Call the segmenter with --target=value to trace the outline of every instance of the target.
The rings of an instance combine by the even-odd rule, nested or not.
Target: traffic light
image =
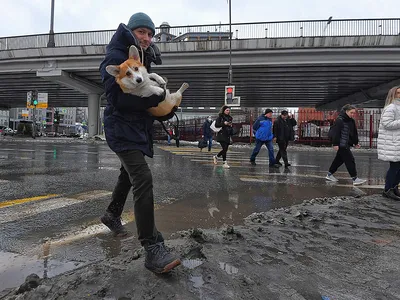
[[[59,112],[57,111],[55,111],[54,120],[54,124],[59,124],[60,120]]]
[[[225,86],[225,105],[229,105],[233,103],[233,99],[235,94],[235,86]]]
[[[32,91],[31,104],[31,105],[36,107],[38,103],[38,91],[36,90],[34,91]]]

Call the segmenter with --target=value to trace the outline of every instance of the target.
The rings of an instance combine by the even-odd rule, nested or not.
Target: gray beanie
[[[127,25],[127,27],[131,30],[132,30],[143,27],[146,28],[150,29],[152,32],[154,36],[155,32],[155,26],[153,22],[150,17],[146,14],[141,12],[137,13],[136,13],[131,16]]]

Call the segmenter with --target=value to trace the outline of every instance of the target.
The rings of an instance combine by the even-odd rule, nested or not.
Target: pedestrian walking
[[[400,200],[400,195],[398,187],[400,180],[400,86],[396,86],[389,91],[386,101],[384,109],[382,113],[379,127],[378,140],[378,159],[389,162],[390,166],[386,174],[386,178],[383,196],[396,200]]]
[[[203,124],[202,128],[204,143],[204,145],[208,145],[208,150],[210,153],[212,146],[213,136],[213,132],[211,128],[210,127],[213,121],[211,116],[208,116],[204,123]]]
[[[294,114],[288,113],[288,118],[287,120],[289,125],[290,133],[290,141],[295,141],[295,132],[294,128],[297,124],[297,122],[293,115]]]
[[[138,238],[145,251],[145,267],[156,273],[164,273],[169,271],[180,264],[180,260],[170,253],[165,246],[163,236],[156,228],[154,214],[153,183],[152,175],[144,156],[153,157],[153,126],[154,118],[147,112],[148,108],[157,106],[159,102],[164,101],[165,95],[154,95],[144,98],[124,93],[113,77],[106,70],[106,66],[122,64],[128,57],[128,50],[131,45],[136,46],[141,54],[141,61],[149,73],[151,63],[161,64],[161,54],[156,45],[151,42],[155,32],[155,26],[149,16],[143,13],[137,13],[132,15],[127,25],[120,24],[106,49],[106,55],[100,66],[100,70],[107,97],[107,104],[104,114],[104,126],[107,143],[116,154],[121,162],[120,174],[112,195],[112,200],[101,220],[115,235],[126,235],[127,233],[121,222],[121,215],[129,192],[132,188],[134,204],[134,212],[137,229]],[[174,111],[161,119],[164,120],[173,117]]]
[[[331,133],[328,135],[332,136],[332,141],[333,147],[336,152],[336,155],[329,169],[326,179],[335,182],[339,181],[333,175],[342,164],[344,163],[353,181],[353,185],[360,185],[366,182],[366,180],[358,178],[357,173],[355,159],[351,151],[351,147],[360,148],[357,129],[354,118],[356,113],[356,109],[353,105],[347,104],[342,109],[334,124],[330,129]]]
[[[272,122],[272,117],[273,111],[270,109],[266,109],[263,115],[260,116],[256,121],[253,126],[253,130],[255,131],[256,144],[254,148],[250,158],[250,162],[252,165],[256,165],[256,158],[260,151],[261,147],[265,144],[268,151],[269,159],[269,166],[279,168],[279,165],[275,164],[274,150],[273,147],[273,140],[274,136],[272,132],[273,123]]]
[[[288,110],[282,110],[280,116],[274,121],[273,128],[273,133],[279,148],[279,150],[275,159],[275,163],[279,166],[283,166],[282,165],[279,160],[282,158],[287,169],[291,165],[288,161],[287,152],[287,148],[292,135],[293,127],[288,121]]]
[[[168,134],[167,135],[167,142],[169,146],[171,145],[171,141],[173,134],[173,128],[172,124],[168,122],[167,127]]]
[[[222,150],[218,154],[213,157],[214,164],[218,164],[218,160],[222,155],[223,161],[223,168],[230,168],[226,160],[227,156],[227,152],[229,147],[232,143],[232,138],[233,132],[232,123],[233,119],[230,113],[231,111],[229,106],[225,105],[221,107],[218,118],[216,119],[215,126],[217,128],[222,128],[217,134],[217,141],[221,144]]]

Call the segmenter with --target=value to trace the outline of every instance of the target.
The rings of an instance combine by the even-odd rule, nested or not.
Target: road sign
[[[30,90],[28,93],[27,91],[27,102],[26,107],[29,108],[35,108],[33,107],[35,106],[31,105],[32,93]]]
[[[38,103],[36,107],[37,108],[48,108],[48,93],[38,93]]]
[[[22,115],[21,113],[22,117],[29,117],[29,110],[22,110]]]

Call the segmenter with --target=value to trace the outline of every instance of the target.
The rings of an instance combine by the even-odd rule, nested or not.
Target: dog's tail
[[[178,93],[183,94],[184,91],[188,88],[189,88],[189,84],[185,82],[184,82],[177,92]]]

